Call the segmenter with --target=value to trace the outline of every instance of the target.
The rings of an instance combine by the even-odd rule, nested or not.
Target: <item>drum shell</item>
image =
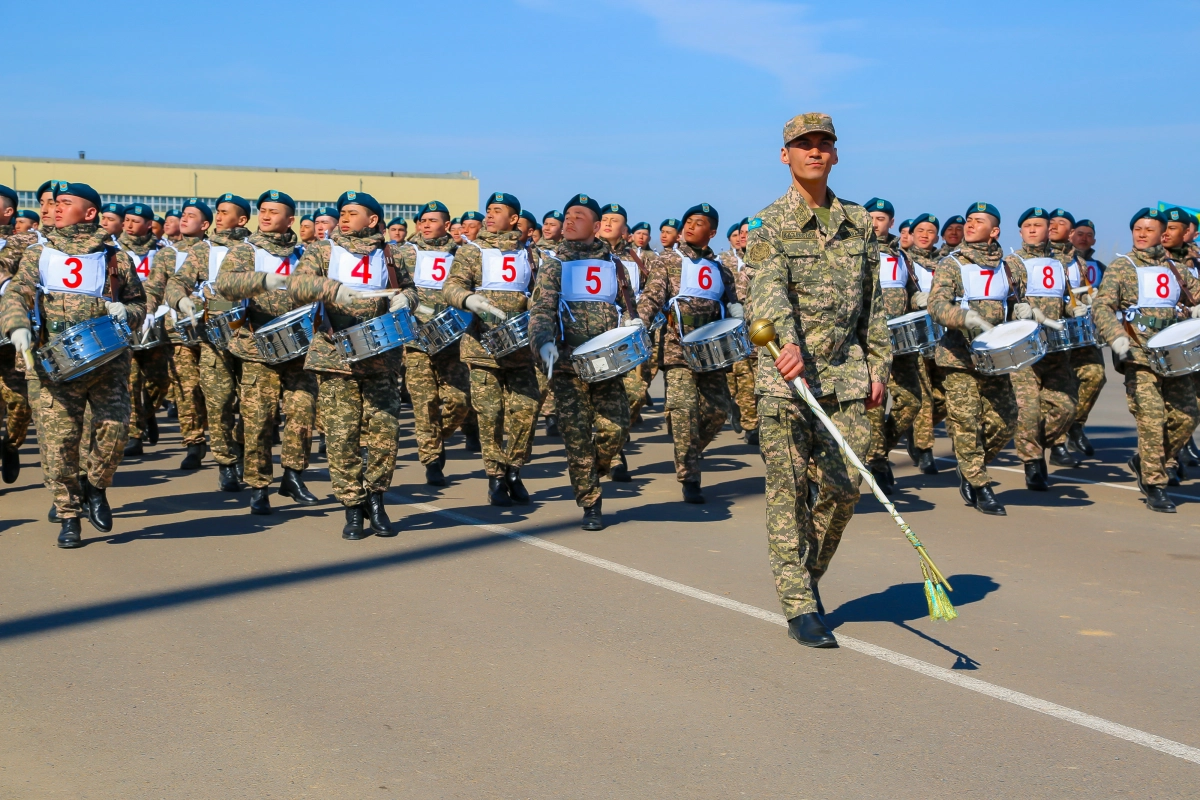
[[[707,372],[722,369],[753,355],[753,347],[748,337],[746,326],[743,324],[719,336],[692,342],[684,341],[681,337],[680,342],[684,358],[692,370],[698,372]]]
[[[645,328],[629,328],[630,334],[606,347],[590,350],[582,354],[578,353],[578,348],[571,355],[571,363],[580,379],[588,383],[595,383],[621,376],[649,360],[652,350],[651,338]],[[602,358],[606,364],[597,364]]]
[[[245,326],[246,309],[239,306],[217,314],[207,316],[204,328],[204,333],[211,344],[221,350],[228,350],[236,331]]]
[[[51,339],[49,343],[37,350],[37,359],[49,379],[56,384],[76,379],[121,356],[130,346],[132,334],[127,324],[108,316],[102,316],[74,325]]]
[[[473,315],[469,312],[464,312],[452,307],[447,307],[417,329],[417,340],[411,344],[429,355],[434,355],[458,342],[472,323]]]
[[[530,343],[528,328],[529,312],[525,311],[518,315],[511,317],[502,324],[482,334],[480,341],[487,352],[496,359],[512,354],[524,347],[528,347]]]
[[[888,329],[894,355],[918,353],[927,358],[932,356],[939,342],[945,333],[945,328],[938,324],[927,313],[923,316],[900,325],[892,325],[889,321]]]
[[[1147,345],[1146,350],[1151,368],[1154,372],[1164,377],[1178,377],[1200,372],[1200,334],[1191,339],[1164,347],[1151,347]]]
[[[190,318],[178,318],[175,322],[174,331],[181,340],[180,344],[191,347],[198,346],[201,342],[206,340],[203,312],[199,312]]]
[[[271,321],[254,332],[253,338],[254,344],[264,362],[271,365],[284,363],[306,354],[313,341],[315,334],[316,304],[305,307],[306,313],[296,314],[300,309],[296,309]]]
[[[411,314],[407,309],[399,309],[334,333],[332,338],[338,351],[347,362],[354,363],[374,357],[403,346],[416,340],[417,334]]]
[[[1064,324],[1064,328],[1061,332],[1046,328],[1047,352],[1062,352],[1083,347],[1096,346],[1096,330],[1090,315],[1082,317],[1072,317],[1060,320]]]
[[[147,351],[164,345],[169,343],[169,338],[165,326],[165,317],[161,317],[152,323],[150,330],[150,336],[143,341],[144,334],[133,335],[130,346],[134,351]]]
[[[1010,374],[1026,366],[1030,366],[1040,360],[1047,352],[1045,330],[1039,325],[1035,330],[1022,339],[1004,347],[991,349],[971,347],[971,358],[976,370],[982,374],[992,376]]]

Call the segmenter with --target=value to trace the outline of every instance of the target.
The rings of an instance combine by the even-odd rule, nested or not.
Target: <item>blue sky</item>
[[[764,0],[615,0],[567,3],[550,0],[498,0],[489,3],[151,4],[139,6],[63,3],[53,7],[54,27],[7,38],[8,93],[0,112],[5,154],[106,159],[427,172],[470,171],[480,178],[481,192],[510,191],[540,214],[580,191],[627,206],[633,219],[657,222],[701,201],[718,207],[725,225],[766,205],[786,190],[788,176],[777,160],[782,123],[795,113],[819,109],[834,115],[841,156],[831,184],[841,196],[861,202],[874,194],[893,200],[901,218],[929,210],[943,218],[980,199],[995,203],[1005,216],[1005,244],[1015,244],[1015,217],[1029,205],[1062,206],[1097,220],[1101,252],[1128,247],[1128,218],[1138,207],[1162,200],[1200,205],[1200,113],[1194,79],[1200,2],[898,3],[811,4]]]

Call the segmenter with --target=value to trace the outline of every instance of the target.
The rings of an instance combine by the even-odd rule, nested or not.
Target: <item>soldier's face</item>
[[[833,166],[838,163],[838,158],[835,140],[826,133],[812,132],[803,135],[788,143],[781,151],[781,162],[788,166],[795,180],[803,182],[821,181],[827,178]]]
[[[299,237],[302,242],[307,243],[314,241],[316,239],[315,226],[313,220],[302,220],[300,224],[299,233]]]
[[[163,235],[169,238],[178,237],[181,232],[181,219],[174,217],[168,217],[164,219],[163,228]]]
[[[901,229],[898,236],[901,249],[906,249],[912,245],[914,239],[910,229],[904,228],[906,229]]]
[[[1049,226],[1046,220],[1037,218],[1029,218],[1020,226],[1020,233],[1023,243],[1030,245],[1041,245],[1046,243],[1049,238]]]
[[[1070,221],[1063,217],[1055,217],[1049,221],[1049,240],[1055,242],[1064,242],[1069,240],[1072,227]]]
[[[983,213],[974,213],[967,217],[965,226],[960,226],[964,229],[959,237],[959,242],[965,239],[969,243],[985,243],[991,239],[999,233],[999,226],[995,219],[989,214]],[[951,242],[950,229],[957,226],[951,226],[944,235],[947,242],[955,246],[958,242]]]
[[[531,222],[527,219],[523,217],[519,217],[517,223],[517,230],[522,240],[528,239],[533,227]]]
[[[463,236],[473,242],[479,235],[482,229],[482,223],[476,220],[467,220],[462,222],[461,228]]]
[[[232,203],[222,203],[218,205],[215,215],[215,223],[217,231],[223,231],[230,230],[237,227],[243,227],[248,223],[249,219],[240,207]]]
[[[88,201],[81,198],[69,195],[63,195],[55,199],[53,210],[56,228],[61,228],[82,223],[96,221],[98,214],[98,209]],[[105,227],[110,234],[116,234],[120,229],[120,217],[114,214],[110,214],[118,223],[115,231]]]
[[[40,214],[43,219],[48,219],[53,218],[55,203],[53,192],[48,191],[43,193],[39,199],[41,209]]]
[[[562,222],[554,217],[547,217],[543,222],[543,234],[545,238],[556,241],[561,237],[562,231]]]
[[[153,221],[133,214],[127,214],[124,220],[123,229],[126,234],[135,237],[140,237],[150,233],[152,229]]]
[[[367,208],[356,204],[346,204],[340,212],[339,229],[343,234],[350,234],[369,229],[377,230],[380,222],[379,216],[370,212]]]
[[[388,233],[390,241],[403,242],[406,238],[407,231],[406,226],[396,225],[388,227]]]
[[[164,235],[164,225],[156,221],[151,221],[151,231],[156,239],[161,239]]]
[[[460,244],[462,240],[462,227],[461,223],[451,225],[449,230],[452,240]]]
[[[315,218],[315,230],[318,238],[323,239],[328,238],[329,232],[338,224],[338,220],[328,215]]]
[[[1161,243],[1165,248],[1176,248],[1180,247],[1184,244],[1187,228],[1185,223],[1172,221],[1167,223],[1166,228],[1162,236]]]
[[[880,211],[871,211],[870,216],[872,221],[872,225],[877,238],[882,239],[888,234],[893,221],[892,216]]]
[[[668,250],[674,247],[679,238],[679,233],[677,229],[669,227],[660,228],[660,242],[663,248]]]
[[[177,233],[190,237],[196,237],[206,232],[210,226],[209,222],[199,210],[193,207],[190,207],[183,210],[177,228]]]
[[[32,229],[34,224],[32,220],[27,218],[17,218],[14,223],[14,231],[17,233],[21,233],[26,232]]]
[[[100,217],[100,226],[113,236],[119,236],[123,229],[123,217],[111,212],[105,212]],[[57,208],[56,202],[55,213],[55,227],[63,227],[58,221]]]
[[[539,228],[533,228],[530,234],[530,237],[533,243],[535,244],[539,243],[542,238],[542,230]]]
[[[602,215],[600,222],[600,236],[609,241],[615,241],[621,238],[626,233],[626,222],[624,217],[619,214],[610,213]]]
[[[1086,227],[1076,227],[1072,230],[1070,238],[1071,243],[1076,249],[1083,250],[1087,250],[1093,248],[1095,244],[1095,233],[1093,229],[1085,226]]]
[[[258,230],[269,233],[282,233],[291,228],[294,220],[294,211],[288,206],[282,203],[268,201],[260,204]]]
[[[444,235],[449,227],[449,220],[445,214],[441,212],[436,211],[423,214],[417,224],[421,234],[426,240],[435,239]]]
[[[748,242],[748,233],[749,229],[748,224],[741,226],[738,232],[738,236],[739,238],[737,246],[741,249],[746,249]]]
[[[914,227],[911,233],[912,241],[919,247],[923,249],[930,249],[938,239],[938,230],[935,224],[927,222],[922,222]]]
[[[715,233],[715,228],[711,220],[706,215],[694,214],[684,222],[683,238],[686,243],[695,247],[702,247],[708,245]]]
[[[650,237],[649,231],[642,229],[640,229],[632,235],[632,243],[639,248],[644,248],[648,245]]]
[[[1163,226],[1161,222],[1146,218],[1137,221],[1134,226],[1132,232],[1133,245],[1140,250],[1158,245],[1161,241],[1163,234]]]
[[[597,220],[593,212],[582,206],[573,206],[564,213],[563,230],[563,239],[574,242],[589,242],[602,232],[603,222]]]
[[[490,233],[499,233],[511,231],[516,227],[520,218],[518,212],[506,205],[499,203],[493,203],[486,208],[484,225]]]
[[[1189,223],[1186,235],[1185,236],[1185,242],[1190,243],[1196,239],[1197,233],[1197,227],[1195,223]]]
[[[965,230],[964,225],[960,223],[954,223],[949,225],[943,233],[943,237],[946,243],[953,247],[958,245],[964,240]]]

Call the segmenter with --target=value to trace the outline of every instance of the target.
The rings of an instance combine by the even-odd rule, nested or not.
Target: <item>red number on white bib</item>
[[[1168,298],[1170,295],[1170,280],[1168,275],[1160,273],[1157,277],[1156,293],[1159,298]]]
[[[291,259],[286,257],[282,259],[280,266],[276,270],[276,274],[287,276],[290,275]]]
[[[995,270],[985,270],[981,269],[979,274],[986,276],[986,281],[983,294],[986,296],[990,296],[990,286],[995,274]]]
[[[699,269],[697,279],[699,288],[706,291],[712,288],[713,284],[711,269],[708,265],[704,265]]]
[[[71,267],[69,275],[75,278],[73,283],[68,278],[64,277],[62,283],[68,288],[78,288],[82,283],[83,277],[81,273],[83,265],[80,259],[72,257],[66,259],[65,264]]]
[[[431,271],[432,280],[440,282],[445,280],[447,272],[445,265],[446,259],[443,257],[438,257],[433,260]]]
[[[1055,284],[1055,275],[1053,267],[1049,265],[1043,267],[1043,286],[1047,289],[1053,289]]]
[[[1088,283],[1093,286],[1095,285],[1096,275],[1096,268],[1092,265],[1088,265],[1087,270],[1087,275]]]
[[[515,282],[517,276],[517,272],[515,266],[515,256],[506,254],[503,258],[501,275],[502,281],[510,283]]]
[[[149,276],[150,272],[149,257],[147,256],[142,257],[135,270],[138,275],[144,278]]]
[[[585,290],[590,294],[599,294],[602,287],[602,283],[600,275],[600,267],[594,265],[588,267],[586,273],[586,283]]]
[[[350,276],[360,278],[363,284],[367,284],[372,278],[370,271],[369,256],[363,256],[355,266],[351,269]]]

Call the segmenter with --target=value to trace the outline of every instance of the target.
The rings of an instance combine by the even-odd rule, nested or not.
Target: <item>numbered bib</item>
[[[273,273],[286,276],[290,275],[297,260],[296,252],[293,252],[284,257],[276,256],[262,248],[252,245],[255,253],[255,272]]]
[[[482,282],[478,289],[497,291],[527,292],[531,277],[531,270],[527,254],[524,250],[516,251],[501,251],[497,249],[481,249],[482,265]]]
[[[931,291],[934,274],[932,270],[927,269],[915,261],[913,262],[908,262],[918,286],[919,291],[927,293]]]
[[[187,257],[187,253],[179,250],[172,246],[168,245],[163,249],[170,250],[174,253],[175,263],[174,272],[178,273],[182,267]]]
[[[641,294],[640,275],[640,270],[636,261],[622,259],[621,261],[626,271],[633,291],[636,296]]]
[[[1061,263],[1055,259],[1044,257],[1022,259],[1026,272],[1026,289],[1025,293],[1027,297],[1055,297],[1062,298],[1066,291],[1066,280],[1064,271]]]
[[[81,294],[96,297],[103,296],[107,274],[105,251],[79,255],[68,255],[44,245],[39,260],[40,281],[44,291]]]
[[[230,247],[211,244],[209,246],[208,279],[209,282],[216,282],[220,267],[228,253]]]
[[[414,273],[414,282],[419,287],[434,290],[440,290],[453,264],[454,256],[447,252],[420,250],[414,246],[416,261]]]
[[[892,255],[880,250],[879,257],[879,276],[881,288],[888,289],[905,289],[908,282],[908,267],[906,259],[901,255]]]
[[[331,243],[328,272],[328,276],[332,279],[356,289],[383,289],[387,282],[386,262],[382,249],[376,249],[365,255],[354,254],[334,243]]]
[[[1002,264],[995,267],[984,267],[974,264],[960,265],[965,294],[964,301],[983,300],[1005,301],[1009,293],[1009,284]]]
[[[719,266],[713,261],[706,259],[696,261],[688,258],[681,253],[682,261],[682,268],[680,284],[680,290],[677,297],[691,297],[719,301],[723,298],[724,292],[723,280]]]
[[[1098,262],[1094,260],[1086,260],[1086,276],[1088,285],[1098,288],[1102,280],[1102,272]],[[1072,288],[1078,288],[1082,285],[1079,262],[1076,260],[1071,262],[1068,269],[1068,279]]]
[[[616,264],[610,260],[598,259],[582,259],[582,260],[562,262],[561,283],[561,299],[568,302],[603,302],[615,305],[617,294],[617,281]]]
[[[149,250],[145,255],[140,256],[128,249],[122,248],[134,264],[134,271],[142,281],[148,280],[151,272],[154,257],[158,250],[154,249]]]
[[[1138,282],[1138,306],[1145,308],[1173,308],[1177,304],[1180,293],[1180,286],[1174,275],[1167,266],[1136,266]]]

